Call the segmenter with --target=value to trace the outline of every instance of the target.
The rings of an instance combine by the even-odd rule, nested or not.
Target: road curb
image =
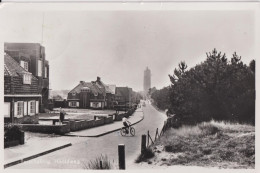
[[[103,136],[116,131],[120,130],[122,128],[118,128],[110,131],[107,131],[107,132],[96,135],[74,135],[64,134],[63,136],[78,137],[98,137]],[[134,125],[140,122],[144,119],[144,113],[142,117],[142,118],[136,122],[131,125]]]
[[[72,145],[73,144],[69,143],[64,145],[48,150],[34,155],[27,157],[11,162],[4,165],[4,168],[6,168],[22,163],[26,161],[28,161],[41,156],[45,155],[58,150],[68,147]]]

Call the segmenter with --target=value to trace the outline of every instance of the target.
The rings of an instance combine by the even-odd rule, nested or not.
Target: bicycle
[[[124,136],[125,136],[130,133],[133,137],[135,135],[135,131],[134,127],[132,127],[131,123],[128,128],[128,132],[126,129],[128,127],[122,127],[120,131],[121,135]]]

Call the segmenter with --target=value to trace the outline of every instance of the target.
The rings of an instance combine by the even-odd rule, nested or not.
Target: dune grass
[[[237,124],[238,123],[232,123],[211,121],[207,123],[202,123],[195,126],[184,126],[178,129],[171,129],[167,131],[160,139],[156,141],[153,147],[156,148],[156,146],[163,145],[164,147],[164,151],[156,154],[157,155],[163,154],[163,152],[169,153],[172,155],[167,160],[161,161],[161,164],[172,165],[191,165],[211,167],[232,168],[255,168],[255,130],[254,126]]]
[[[92,160],[91,160],[87,163],[84,162],[83,164],[83,168],[86,169],[98,170],[101,169],[115,169],[115,167],[113,163],[115,162],[111,161],[110,161],[106,155],[100,155],[100,156]]]

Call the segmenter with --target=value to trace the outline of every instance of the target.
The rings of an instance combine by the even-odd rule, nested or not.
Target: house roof
[[[113,85],[109,84],[107,86],[108,88],[111,92],[111,94],[115,94],[116,86],[117,85]]]
[[[107,93],[115,94],[115,85],[107,85],[102,82],[98,76],[99,80],[98,78],[96,82],[95,80],[96,85],[104,92]]]
[[[31,74],[31,73],[27,71],[23,68],[21,67],[19,63],[12,58],[12,57],[7,54],[5,54],[4,57],[4,75],[7,76],[19,76],[25,73],[30,74]],[[33,78],[37,79],[37,78],[32,75]]]
[[[99,78],[95,81],[90,82],[80,81],[80,83],[73,89],[68,93],[80,93],[82,89],[86,88],[84,89],[90,89],[91,92],[95,94],[103,94],[105,97],[106,93],[110,93],[115,94],[115,85],[111,85],[111,86],[105,84],[101,81],[99,77],[97,77]]]
[[[69,92],[70,93],[80,93],[82,88],[86,88],[86,87],[90,89],[92,93],[93,91],[94,95],[95,93],[102,94],[102,91],[99,89],[98,88],[95,84],[91,82],[87,82],[81,81],[76,87]]]

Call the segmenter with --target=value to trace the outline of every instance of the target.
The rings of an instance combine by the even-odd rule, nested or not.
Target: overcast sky
[[[180,61],[184,60],[191,67],[205,60],[206,56],[205,53],[215,48],[218,50],[226,53],[229,59],[234,51],[242,56],[242,60],[247,64],[254,58],[255,44],[255,14],[251,11],[99,11],[71,12],[67,11],[47,12],[30,11],[24,12],[13,12],[7,14],[0,25],[3,31],[1,35],[5,42],[29,42],[42,43],[46,50],[46,57],[50,65],[50,77],[51,89],[55,90],[64,89],[73,89],[81,80],[88,81],[94,81],[98,75],[104,83],[132,87],[135,91],[139,91],[143,89],[143,73],[147,65],[151,69],[152,75],[152,87],[161,88],[170,84],[168,74],[172,74]]]

